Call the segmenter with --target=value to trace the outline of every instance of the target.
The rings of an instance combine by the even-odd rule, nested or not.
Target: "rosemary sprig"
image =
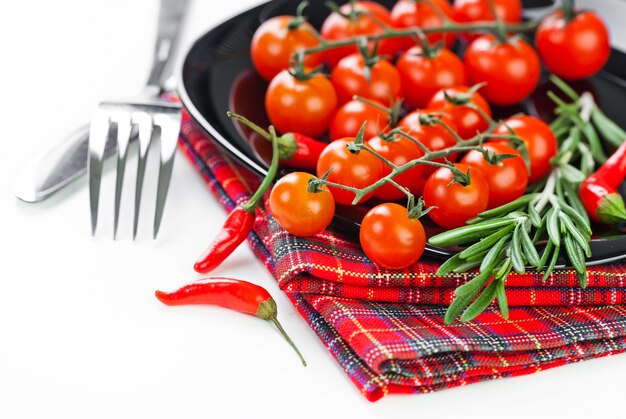
[[[449,260],[439,268],[438,275],[462,272],[471,269],[470,261],[477,255],[483,254],[478,273],[473,279],[455,290],[455,299],[447,311],[445,318],[446,323],[452,323],[460,316],[461,321],[473,320],[496,299],[503,316],[508,316],[508,307],[504,285],[510,272],[514,271],[521,274],[530,268],[542,271],[544,281],[551,275],[560,257],[565,258],[577,273],[581,288],[587,285],[586,259],[592,255],[589,244],[592,233],[587,215],[577,193],[578,186],[595,167],[606,159],[603,147],[602,140],[611,144],[621,143],[626,134],[597,107],[589,93],[579,95],[564,82],[553,76],[552,81],[572,102],[566,102],[550,91],[549,96],[556,102],[556,118],[550,127],[559,137],[559,151],[552,160],[553,168],[543,186],[511,203],[482,213],[463,227],[434,236],[428,241],[435,246],[469,245],[466,249]]]

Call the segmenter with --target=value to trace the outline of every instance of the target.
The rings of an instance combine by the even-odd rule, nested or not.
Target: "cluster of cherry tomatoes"
[[[403,268],[420,259],[426,240],[421,222],[404,206],[393,202],[408,196],[423,196],[431,220],[446,228],[457,228],[484,210],[505,204],[523,195],[529,182],[540,181],[551,169],[550,159],[557,153],[557,142],[549,127],[541,120],[525,115],[515,116],[495,126],[489,105],[511,105],[526,99],[538,85],[542,60],[548,69],[566,79],[587,78],[601,69],[610,55],[608,32],[599,17],[590,11],[567,16],[566,10],[557,10],[538,24],[535,49],[518,35],[504,39],[493,34],[459,33],[467,46],[463,60],[450,50],[458,34],[451,32],[430,33],[417,39],[408,36],[383,38],[375,42],[362,37],[380,34],[390,29],[433,28],[450,25],[495,21],[489,0],[455,0],[452,5],[445,0],[399,0],[390,11],[372,0],[347,3],[328,15],[319,32],[300,16],[277,16],[263,23],[255,33],[250,50],[255,69],[269,82],[264,105],[271,123],[282,133],[298,132],[318,139],[328,133],[331,141],[318,157],[316,175],[296,171],[280,179],[270,194],[271,213],[286,230],[301,237],[314,234],[329,226],[336,204],[351,204],[356,196],[352,191],[319,183],[318,179],[358,189],[366,188],[404,164],[424,156],[425,152],[449,149],[485,130],[497,135],[515,135],[523,140],[528,154],[528,164],[506,139],[485,142],[484,150],[446,156],[466,176],[464,182],[449,168],[419,164],[392,179],[396,184],[387,183],[361,199],[361,203],[372,197],[385,202],[373,208],[362,222],[360,235],[362,248],[372,261],[389,268]],[[498,21],[513,24],[521,22],[521,0],[493,0]],[[348,147],[365,123],[363,136],[367,149],[356,153]],[[494,166],[487,160],[488,153],[513,156]],[[325,43],[351,39],[361,40],[335,48],[319,48]],[[424,146],[397,134],[387,135],[394,128],[408,134]],[[317,48],[318,52],[302,54],[293,68],[298,51]],[[398,103],[410,111],[400,120]],[[323,65],[330,70],[328,76],[313,70]],[[480,84],[480,90],[468,86]]]

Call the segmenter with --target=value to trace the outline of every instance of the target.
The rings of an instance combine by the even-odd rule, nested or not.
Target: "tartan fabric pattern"
[[[341,226],[334,226],[312,238],[297,238],[283,231],[263,207],[257,210],[254,230],[247,239],[256,254],[358,388],[369,400],[374,401],[389,393],[423,393],[484,380],[526,374],[569,363],[623,352],[626,348],[626,307],[622,306],[626,299],[626,263],[589,267],[588,289],[581,290],[573,270],[558,270],[544,283],[539,274],[511,275],[507,281],[507,296],[511,307],[509,319],[504,319],[493,308],[467,324],[443,325],[443,317],[454,288],[472,278],[472,273],[436,277],[434,273],[439,265],[425,260],[403,271],[389,271],[379,268],[366,258],[355,239],[341,231]],[[228,156],[198,129],[185,112],[179,145],[201,174],[211,190],[227,211],[246,200],[259,184],[259,179]]]

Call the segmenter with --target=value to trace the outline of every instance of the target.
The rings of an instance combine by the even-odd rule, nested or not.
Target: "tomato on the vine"
[[[439,90],[431,99],[427,107],[434,111],[439,111],[443,112],[451,117],[457,129],[457,132],[461,138],[468,139],[489,128],[489,121],[484,118],[477,110],[461,102],[458,104],[454,102],[455,97],[467,96],[471,89],[466,86],[454,86],[452,87]],[[468,98],[475,106],[479,108],[488,116],[492,116],[491,110],[489,105],[479,92],[473,92]],[[446,94],[451,100],[446,99]]]
[[[273,187],[270,194],[269,202],[272,215],[285,230],[294,235],[302,237],[315,235],[325,229],[331,223],[335,210],[335,203],[332,195],[324,185],[313,192],[308,190],[309,182],[315,176],[304,172],[292,172],[282,177]]]
[[[346,137],[355,137],[361,128],[364,122],[367,122],[364,137],[366,140],[375,136],[387,130],[389,122],[389,114],[384,110],[384,105],[375,102],[380,108],[358,100],[353,100],[346,103],[338,109],[332,120],[330,127],[330,137],[332,141]]]
[[[402,96],[401,82],[399,72],[389,61],[382,59],[375,62],[369,69],[369,80],[366,71],[366,62],[361,53],[355,53],[347,56],[340,60],[336,67],[332,71],[331,76],[331,80],[335,88],[340,105],[352,100],[355,95],[368,99],[375,100],[386,106],[390,105]]]
[[[488,34],[478,38],[469,45],[464,57],[465,69],[470,84],[485,82],[485,86],[481,89],[481,93],[490,103],[498,105],[512,105],[520,102],[528,97],[536,87],[539,81],[541,68],[538,56],[534,49],[523,40],[519,38],[510,39],[505,42],[500,42],[494,35]]]
[[[495,18],[489,3],[490,0],[454,0],[453,6],[454,16],[454,20],[459,23],[482,22],[494,22]],[[492,0],[496,15],[503,23],[513,24],[521,22],[523,9],[521,0]],[[468,33],[463,36],[470,41],[476,39],[479,35],[472,33]]]
[[[290,24],[297,18],[290,16],[277,16],[262,23],[255,32],[251,44],[250,51],[253,64],[255,68],[263,78],[269,81],[281,71],[290,68],[292,53],[319,45],[319,41],[314,34],[316,30],[308,23],[304,21],[298,23],[297,27],[290,29]],[[314,68],[322,64],[324,57],[320,54],[311,54],[304,57],[304,65]]]
[[[397,67],[400,75],[406,101],[411,109],[424,108],[435,93],[442,88],[465,84],[465,71],[462,61],[452,52],[446,48],[432,51],[432,56],[427,55],[421,47],[415,46],[402,54],[397,63]]]
[[[447,0],[432,0],[426,1],[404,0],[399,0],[394,6],[391,11],[391,20],[394,27],[399,28],[420,28],[424,29],[441,27],[444,23],[441,14],[453,21],[453,11],[451,6]],[[427,34],[428,41],[433,44],[444,41],[448,49],[452,47],[456,39],[456,35],[450,31],[445,33],[437,33]],[[415,41],[409,37],[400,38],[402,42],[402,49],[407,49],[415,45]]]
[[[383,203],[369,210],[363,219],[360,228],[360,244],[366,255],[376,264],[389,269],[400,269],[408,267],[418,261],[425,249],[426,237],[424,229],[418,218],[411,218],[406,208],[396,203]]]
[[[536,35],[536,45],[542,60],[550,71],[560,77],[570,80],[577,80],[587,78],[601,70],[611,54],[611,49],[608,30],[600,17],[591,11],[576,13],[574,19],[568,20],[562,10],[557,10],[544,19],[538,27]]]
[[[343,5],[339,8],[340,13],[334,12],[329,15],[323,23],[320,31],[323,38],[329,41],[338,41],[344,39],[360,36],[375,35],[383,33],[385,29],[385,25],[391,26],[391,20],[389,12],[383,5],[373,1],[355,1],[353,11],[351,2]],[[358,51],[357,46],[347,46],[332,49],[325,52],[324,54],[327,64],[332,68],[344,57],[350,54]],[[383,55],[394,56],[399,40],[393,39],[387,40],[381,40],[378,44],[378,52]],[[375,43],[369,42],[369,48],[373,49]]]
[[[307,80],[301,81],[284,69],[272,80],[268,87],[265,98],[265,108],[271,123],[282,133],[297,132],[313,137],[319,137],[327,131],[337,106],[337,97],[331,82],[324,75],[316,74]]]
[[[489,195],[489,186],[480,170],[471,168],[464,164],[454,164],[464,174],[469,171],[470,182],[467,186],[457,182],[452,183],[455,179],[451,169],[442,167],[436,170],[428,179],[424,187],[423,198],[427,207],[434,207],[428,214],[433,221],[442,227],[450,229],[460,227],[486,209],[488,205]]]
[[[493,131],[497,135],[510,135],[509,128],[519,137],[524,141],[530,162],[530,169],[529,182],[535,182],[541,179],[549,173],[551,169],[550,159],[556,155],[558,146],[556,138],[548,125],[544,122],[536,118],[526,115],[520,115],[507,119]],[[502,139],[494,141],[499,143],[510,144],[509,140]]]
[[[321,178],[332,169],[327,178],[328,181],[355,188],[362,189],[371,185],[377,181],[382,177],[383,169],[383,162],[367,150],[362,150],[357,153],[351,152],[348,148],[348,143],[354,141],[354,137],[342,139],[333,141],[326,147],[320,156],[317,165],[317,176]],[[328,186],[334,198],[336,203],[347,205],[352,203],[355,198],[355,193],[336,187]],[[369,194],[358,202],[364,202],[373,195]]]
[[[397,136],[389,141],[377,136],[367,141],[367,145],[373,150],[397,166],[401,166],[424,155],[423,151],[415,144],[405,138]],[[414,190],[418,181],[422,175],[422,169],[423,165],[418,165],[413,168],[405,172],[395,176],[393,180],[402,186],[410,190]],[[375,190],[374,197],[384,200],[393,201],[406,197],[405,193],[396,187],[390,184],[386,184]],[[387,165],[383,165],[383,170],[382,177],[386,176],[392,172],[391,167]]]
[[[492,152],[496,155],[516,155],[517,157],[508,158],[504,160],[498,165],[493,165],[488,162],[482,152],[475,150],[468,152],[461,160],[462,163],[480,170],[489,186],[489,196],[488,209],[495,208],[510,202],[522,196],[525,192],[528,182],[528,173],[526,165],[518,151],[504,144],[489,142],[483,145],[483,148]]]

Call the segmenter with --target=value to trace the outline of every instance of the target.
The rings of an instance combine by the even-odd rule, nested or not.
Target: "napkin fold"
[[[448,304],[452,301],[454,288],[472,279],[474,272],[436,277],[437,263],[424,260],[403,271],[391,271],[379,268],[364,255],[356,239],[335,225],[312,238],[299,238],[286,233],[263,207],[257,209],[254,231],[247,238],[253,250],[360,391],[372,402],[390,393],[423,393],[485,380],[531,373],[569,363],[623,352],[626,348],[626,302],[626,263],[588,267],[588,287],[581,290],[574,270],[555,271],[545,283],[537,273],[513,274],[507,280],[507,293],[510,309],[509,319],[502,318],[494,306],[470,323],[445,325],[443,319]],[[227,212],[247,199],[260,182],[257,176],[233,160],[197,127],[185,111],[179,145]]]

